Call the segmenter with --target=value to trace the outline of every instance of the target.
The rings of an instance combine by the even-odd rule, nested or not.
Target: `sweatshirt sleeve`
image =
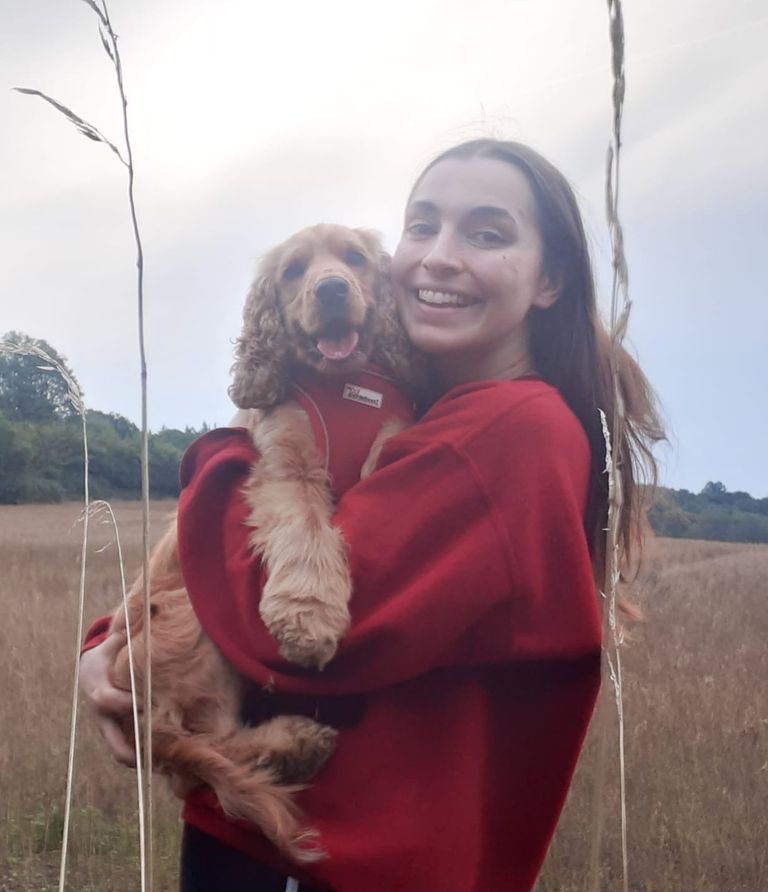
[[[354,588],[351,626],[336,656],[321,674],[301,669],[282,660],[257,611],[264,570],[249,554],[246,504],[240,492],[254,455],[246,438],[234,436],[193,448],[185,459],[179,517],[179,550],[186,586],[204,628],[235,669],[254,681],[287,694],[346,694],[378,689],[442,668],[523,660],[578,657],[599,648],[599,622],[582,519],[589,459],[583,433],[573,417],[535,407],[535,411],[494,413],[488,424],[473,424],[471,437],[446,437],[442,416],[388,442],[377,471],[348,491],[339,502],[334,521],[347,541]]]

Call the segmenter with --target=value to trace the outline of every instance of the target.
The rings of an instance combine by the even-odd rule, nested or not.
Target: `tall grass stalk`
[[[609,19],[613,84],[612,94],[613,126],[607,153],[605,186],[606,194],[606,211],[612,251],[612,282],[610,320],[611,349],[610,356],[615,411],[611,431],[602,412],[601,417],[606,449],[605,472],[608,476],[608,514],[606,536],[605,591],[603,595],[603,676],[606,682],[598,713],[598,750],[593,799],[593,815],[588,888],[595,892],[600,889],[600,864],[605,813],[604,805],[608,747],[608,687],[613,692],[617,709],[621,813],[622,869],[622,889],[628,892],[628,857],[623,699],[620,654],[622,635],[616,612],[617,587],[620,579],[622,562],[620,531],[624,501],[620,470],[623,461],[622,448],[626,426],[624,405],[619,380],[618,358],[627,325],[631,305],[628,295],[628,273],[623,244],[623,232],[619,216],[621,127],[625,94],[624,45],[624,30],[621,0],[607,0]]]
[[[125,618],[131,700],[132,708],[134,743],[136,756],[137,796],[138,810],[140,863],[141,867],[140,886],[141,892],[145,892],[146,884],[146,877],[143,865],[146,863],[146,835],[141,740],[133,647],[125,575],[125,566],[118,525],[111,504],[104,500],[97,500],[91,504],[86,513],[85,523],[88,513],[96,516],[101,513],[106,514],[111,524],[116,545],[120,578],[121,599]]]
[[[118,43],[118,36],[113,29],[106,0],[83,0],[96,15],[101,43],[113,66],[121,102],[125,156],[114,142],[107,139],[101,131],[58,101],[38,90],[26,88],[17,88],[19,92],[38,96],[53,106],[73,123],[81,134],[94,141],[104,143],[112,150],[127,170],[128,200],[136,250],[138,322],[141,386],[141,462],[143,569],[142,579],[144,612],[145,659],[144,674],[144,703],[151,704],[151,635],[149,593],[149,548],[150,544],[149,511],[147,387],[147,371],[144,330],[143,268],[144,264],[143,249],[137,217],[134,192],[135,172],[128,120],[127,101],[122,63]],[[152,892],[152,873],[153,865],[152,842],[152,738],[151,709],[145,711],[144,751],[145,755],[144,796],[146,835],[146,855],[142,864],[142,883],[147,892]],[[87,514],[84,523],[87,530]],[[63,866],[61,888],[63,889]]]
[[[145,649],[144,682],[143,698],[147,708],[144,715],[144,748],[146,769],[144,776],[146,811],[144,816],[147,832],[146,840],[147,844],[142,881],[148,892],[152,892],[153,857],[152,852],[153,827],[152,790],[153,785],[151,700],[152,683],[151,664],[151,619],[149,589],[149,565],[150,543],[149,515],[148,430],[147,365],[144,332],[143,249],[136,211],[134,188],[135,172],[128,119],[127,100],[124,84],[123,71],[117,36],[112,27],[106,0],[101,0],[103,17],[101,21],[106,32],[108,40],[101,39],[105,49],[113,62],[122,108],[123,131],[126,150],[126,165],[128,173],[128,200],[136,250],[137,282],[137,315],[140,362],[141,400],[141,473],[143,570],[142,574],[143,596],[143,622]],[[99,12],[94,3],[93,7],[98,16]]]

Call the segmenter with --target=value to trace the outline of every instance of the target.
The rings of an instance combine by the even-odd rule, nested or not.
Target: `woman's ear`
[[[562,285],[562,276],[560,275],[553,277],[545,273],[542,273],[538,289],[533,301],[533,305],[541,309],[548,309],[556,302],[560,294]]]
[[[236,361],[232,367],[233,381],[229,388],[229,396],[239,408],[267,408],[280,402],[285,398],[290,360],[287,337],[279,303],[279,290],[272,272],[265,269],[255,280],[249,291],[243,313],[243,328],[236,344]]]

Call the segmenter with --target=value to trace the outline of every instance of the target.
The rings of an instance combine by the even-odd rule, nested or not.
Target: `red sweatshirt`
[[[341,496],[334,519],[348,542],[353,579],[352,626],[333,661],[319,674],[282,661],[257,612],[262,569],[250,556],[241,488],[255,455],[246,433],[235,429],[207,434],[190,447],[183,464],[178,526],[180,557],[189,593],[203,626],[230,662],[254,683],[253,718],[279,711],[304,711],[341,728],[337,749],[311,788],[299,796],[308,824],[318,830],[328,858],[302,871],[285,863],[254,828],[226,820],[209,792],[197,792],[186,804],[184,819],[222,840],[315,885],[341,892],[483,892],[494,889],[518,892],[532,888],[560,812],[599,687],[600,615],[583,524],[590,456],[584,432],[555,390],[539,381],[479,382],[450,390],[417,425],[387,442],[376,472]]]

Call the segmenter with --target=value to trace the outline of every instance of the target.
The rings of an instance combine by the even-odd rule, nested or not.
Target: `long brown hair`
[[[656,482],[656,464],[650,448],[665,436],[651,387],[636,361],[621,347],[615,348],[599,317],[596,304],[595,287],[586,234],[573,190],[561,172],[532,148],[516,142],[480,139],[456,145],[437,156],[423,171],[413,189],[432,166],[448,158],[490,158],[507,162],[522,171],[533,193],[543,245],[544,272],[559,289],[558,298],[549,309],[532,308],[528,318],[529,351],[536,371],[543,380],[556,387],[587,433],[592,459],[585,525],[598,585],[603,587],[608,503],[608,478],[604,468],[606,451],[599,410],[604,412],[612,432],[617,409],[611,366],[611,356],[617,369],[620,398],[624,403],[625,418],[620,443],[615,445],[624,503],[619,535],[627,563],[637,556],[641,545],[644,498]]]

